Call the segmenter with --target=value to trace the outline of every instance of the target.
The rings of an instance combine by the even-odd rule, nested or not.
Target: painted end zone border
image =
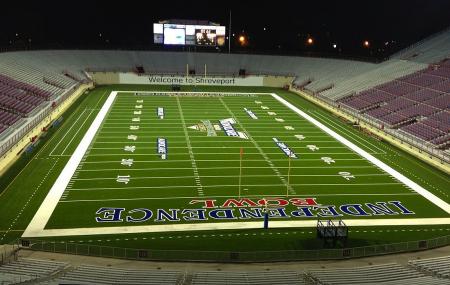
[[[187,231],[210,230],[242,229],[261,228],[262,222],[237,222],[215,223],[185,224],[106,227],[60,229],[44,229],[65,190],[70,180],[109,111],[117,95],[118,91],[112,91],[78,146],[60,174],[22,236],[23,237],[41,237],[111,234],[153,232]],[[446,212],[450,214],[450,205],[441,199],[354,144],[302,111],[278,95],[271,93],[236,93],[232,92],[229,94],[264,95],[269,95],[343,144],[369,161],[394,177]],[[352,226],[432,225],[450,224],[450,217],[448,218],[378,219],[345,219],[346,225]],[[316,220],[303,220],[301,221],[271,221],[271,227],[278,228],[303,227],[316,227]],[[180,92],[163,92],[169,94],[180,94]],[[120,91],[126,93],[131,93],[137,91]],[[162,94],[162,92],[145,92]],[[205,92],[188,92],[203,94]]]

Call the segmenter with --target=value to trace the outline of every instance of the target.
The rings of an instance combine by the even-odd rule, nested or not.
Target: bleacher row
[[[35,85],[28,83],[25,77],[21,78],[25,81],[20,81],[4,74],[0,74],[0,134],[7,130],[7,129],[21,118],[26,117],[45,101],[49,101],[54,95],[58,95],[60,93],[52,89],[45,90]],[[63,91],[72,87],[75,81],[70,77],[66,77],[71,80],[63,80],[58,76],[54,75],[50,78],[44,78],[43,81]],[[82,82],[81,78],[78,82]]]
[[[4,285],[26,282],[51,285],[56,284],[161,284],[224,285],[291,284],[326,284],[333,285],[344,284],[413,285],[417,284],[430,285],[439,285],[450,284],[450,256],[412,260],[405,266],[394,263],[348,268],[334,268],[306,270],[252,271],[245,272],[233,271],[219,271],[187,272],[172,270],[161,270],[129,269],[88,265],[72,266],[68,263],[24,258],[14,262],[0,266],[0,284]]]
[[[429,142],[437,147],[447,147],[450,141],[450,60],[446,60],[424,70],[408,75],[387,83],[380,85],[356,95],[348,96],[337,101],[346,106],[379,122],[387,127],[398,129],[400,132],[414,136],[424,141]]]

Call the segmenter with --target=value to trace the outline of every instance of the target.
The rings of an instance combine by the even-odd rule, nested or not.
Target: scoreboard
[[[225,26],[199,25],[170,24],[169,24],[154,23],[153,27],[154,35],[154,44],[174,45],[178,45],[215,46],[223,46],[225,43]]]

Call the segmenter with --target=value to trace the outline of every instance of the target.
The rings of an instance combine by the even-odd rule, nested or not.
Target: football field
[[[265,210],[269,212],[270,222],[274,227],[313,227],[319,219],[343,219],[349,225],[361,226],[449,224],[450,206],[423,185],[419,185],[375,157],[386,150],[375,145],[366,146],[372,151],[362,149],[326,126],[336,124],[324,116],[323,124],[317,120],[321,115],[314,110],[301,110],[274,93],[205,93],[187,92],[181,95],[170,92],[158,92],[112,91],[79,144],[64,167],[24,233],[25,237],[86,235],[226,229],[261,228]],[[51,153],[64,153],[67,145],[55,144]],[[83,121],[81,116],[73,128],[81,128]],[[92,110],[85,113],[93,116],[97,110]]]

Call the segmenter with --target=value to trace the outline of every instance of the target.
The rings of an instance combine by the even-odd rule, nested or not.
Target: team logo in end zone
[[[244,108],[244,109],[249,116],[253,119],[258,119],[258,118],[250,109]]]
[[[280,141],[276,138],[273,138],[273,140],[277,145],[286,155],[287,156],[293,158],[298,158],[298,156],[284,143]]]
[[[264,219],[264,212],[267,211],[269,217],[279,219],[305,219],[354,217],[385,216],[412,215],[416,214],[399,201],[386,201],[366,203],[356,203],[336,205],[324,205],[317,202],[315,198],[283,198],[269,197],[271,198],[255,199],[246,198],[238,199],[230,198],[221,202],[215,199],[196,199],[189,202],[186,208],[173,208],[167,209],[157,208],[153,209],[145,208],[135,208],[129,209],[121,207],[102,207],[97,210],[95,220],[99,223],[106,223],[110,222],[117,223],[138,223],[150,221],[159,222],[191,222],[219,220],[224,221],[260,219]]]
[[[167,157],[167,140],[164,138],[158,138],[157,141],[157,153],[160,154],[161,158],[161,159],[165,160]]]
[[[157,115],[160,119],[164,119],[164,108],[160,107],[158,107],[157,110]]]

